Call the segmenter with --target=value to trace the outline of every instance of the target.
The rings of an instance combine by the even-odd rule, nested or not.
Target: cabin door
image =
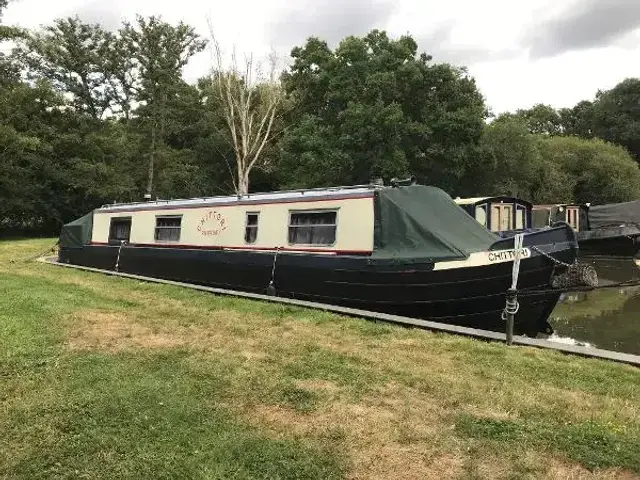
[[[579,218],[580,214],[579,208],[573,207],[567,207],[566,214],[567,222],[574,230],[579,231],[580,223]]]
[[[513,206],[508,204],[493,204],[491,212],[491,231],[507,231],[513,229]]]
[[[526,224],[526,212],[525,208],[520,206],[516,206],[516,229],[524,229],[529,227]]]

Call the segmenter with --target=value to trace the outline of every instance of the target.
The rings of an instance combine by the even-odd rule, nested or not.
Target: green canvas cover
[[[61,247],[81,247],[86,244],[90,243],[92,234],[93,212],[90,213],[71,222],[64,225],[60,235],[60,243]]]
[[[455,203],[449,195],[438,188],[420,185],[407,186],[381,189],[376,192],[376,217],[374,241],[375,245],[374,256],[384,258],[423,261],[433,261],[467,259],[470,253],[486,250],[499,238],[485,228]]]

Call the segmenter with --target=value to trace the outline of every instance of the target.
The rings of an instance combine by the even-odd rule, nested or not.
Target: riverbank
[[[640,369],[522,347],[512,348],[457,337],[375,324],[314,311],[249,301],[70,270],[21,260],[48,248],[54,240],[0,242],[0,406],[0,477],[88,476],[92,477],[335,478],[443,478],[558,477],[629,478],[640,474]]]

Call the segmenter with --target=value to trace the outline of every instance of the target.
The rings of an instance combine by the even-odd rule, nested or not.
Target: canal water
[[[550,320],[555,332],[552,340],[569,343],[582,343],[599,348],[640,355],[640,286],[601,289],[589,292],[579,292],[565,294],[553,312]],[[590,260],[596,268],[600,284],[628,281],[640,281],[640,268],[630,259]]]

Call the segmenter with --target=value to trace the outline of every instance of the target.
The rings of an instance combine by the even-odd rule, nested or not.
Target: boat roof
[[[474,197],[466,198],[462,198],[458,197],[453,200],[460,205],[469,205],[478,203],[489,200],[508,199],[514,200],[521,203],[525,204],[530,205],[530,202],[517,197],[508,196],[504,196],[499,195],[499,196]]]
[[[534,204],[533,209],[548,209],[562,207],[586,207],[586,205],[577,203],[560,203],[558,204],[543,204],[535,205]]]
[[[139,202],[106,204],[97,209],[96,213],[109,212],[183,208],[192,208],[219,205],[258,204],[271,203],[282,203],[312,201],[317,201],[325,199],[348,198],[368,196],[372,196],[374,191],[381,188],[393,188],[376,185],[358,185],[354,186],[347,186],[324,188],[303,189],[271,192],[253,193],[242,196],[235,195],[163,200],[159,199],[148,201]]]
[[[453,200],[458,204],[462,204],[460,205],[469,204],[473,204],[493,197],[480,197],[464,198],[460,198],[458,197]]]

